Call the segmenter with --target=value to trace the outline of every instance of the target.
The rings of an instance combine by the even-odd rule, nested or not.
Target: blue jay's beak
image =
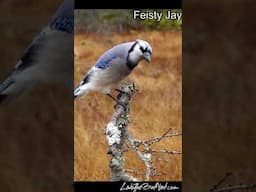
[[[151,54],[149,52],[145,52],[143,55],[144,59],[149,63],[151,62]]]

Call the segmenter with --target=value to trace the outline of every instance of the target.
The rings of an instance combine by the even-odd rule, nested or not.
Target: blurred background
[[[75,34],[74,49],[75,55],[74,82],[76,87],[79,84],[83,77],[105,51],[122,42],[131,41],[138,39],[143,39],[149,42],[153,48],[152,62],[149,64],[143,61],[138,65],[129,77],[136,85],[139,90],[132,99],[130,115],[131,121],[129,129],[135,138],[140,139],[147,139],[154,136],[159,136],[170,128],[175,132],[181,132],[181,117],[182,113],[181,108],[182,92],[182,20],[176,20],[172,21],[163,19],[159,22],[148,20],[143,21],[133,20],[133,10],[75,10]],[[90,93],[84,97],[80,98],[75,101],[74,128],[75,153],[74,162],[74,177],[75,181],[106,181],[110,180],[109,163],[110,157],[107,153],[108,149],[107,143],[104,132],[106,124],[109,122],[114,111],[113,107],[114,105],[113,100],[101,93]],[[167,160],[167,162],[154,160],[155,166],[159,168],[159,171],[167,173],[165,175],[152,177],[151,180],[165,180],[180,181],[182,176],[181,155],[156,155]],[[168,138],[154,147],[159,148],[182,151],[182,137]],[[136,156],[132,151],[126,154],[126,168],[140,171],[144,171],[144,165]],[[167,10],[158,10],[165,14]],[[171,11],[181,12],[181,10],[173,10]],[[140,180],[144,177],[139,175]]]
[[[169,20],[164,18],[167,14],[167,10],[140,9],[138,9],[142,12],[151,12],[155,11],[162,12],[163,16],[160,21],[152,19],[143,20],[135,19],[133,17],[133,10],[119,10],[113,9],[115,10],[109,9],[99,10],[95,9],[87,10],[77,9],[75,12],[76,15],[75,20],[76,28],[76,32],[80,32],[102,34],[108,34],[120,32],[125,32],[133,30],[156,30],[160,31],[169,30],[182,30],[182,19],[178,20]],[[181,9],[171,9],[171,13],[172,12],[182,13]]]
[[[243,1],[235,0],[222,2],[214,1],[203,2],[199,0],[183,3],[184,20],[183,27],[183,143],[183,190],[191,192],[203,192],[208,191],[228,172],[233,172],[234,176],[223,185],[234,185],[250,183],[256,183],[256,155],[255,151],[256,141],[256,131],[255,126],[256,122],[255,113],[256,100],[255,77],[256,70],[255,65],[256,56],[254,51],[256,42],[254,26],[254,22],[255,2],[248,0]],[[256,191],[255,189],[247,191]]]
[[[60,89],[56,86],[44,85],[41,84],[30,92],[17,100],[15,100],[7,105],[0,105],[0,170],[0,190],[8,192],[16,191],[17,192],[41,192],[50,191],[54,192],[59,191],[63,192],[72,190],[73,174],[73,97],[69,90]],[[20,0],[6,0],[0,2],[0,42],[1,57],[0,82],[2,82],[12,70],[19,59],[32,40],[50,20],[53,14],[62,2],[62,0],[48,0],[42,1]],[[73,70],[69,73],[73,77]]]

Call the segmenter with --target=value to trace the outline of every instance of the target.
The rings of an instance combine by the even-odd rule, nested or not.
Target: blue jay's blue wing
[[[111,64],[111,61],[116,58],[117,58],[117,56],[113,51],[112,53],[103,55],[103,56],[99,58],[99,59],[95,65],[95,67],[100,69],[104,69],[108,68]]]
[[[26,90],[35,85],[38,81],[43,80],[50,81],[50,75],[52,75],[51,80],[57,81],[61,81],[63,83],[61,78],[65,75],[68,74],[67,69],[70,69],[73,63],[72,54],[73,56],[73,36],[74,14],[73,10],[74,6],[74,0],[65,0],[55,13],[50,22],[33,40],[26,50],[24,51],[23,55],[16,65],[12,73],[8,76],[4,82],[0,84],[0,103],[7,98],[13,98],[19,95]],[[57,70],[57,75],[53,72]],[[70,82],[66,80],[66,75],[64,81]],[[60,65],[62,67],[57,67]]]
[[[49,25],[51,29],[63,31],[69,33],[73,33],[74,31],[74,10],[73,12],[74,6],[74,0],[65,0],[63,3],[56,12],[52,19],[52,20]]]
[[[64,31],[68,33],[73,33],[74,23],[74,14],[73,10],[74,6],[74,0],[65,0],[57,10],[52,19],[52,20],[49,25],[50,28],[56,30]],[[25,69],[34,63],[35,56],[40,49],[40,46],[43,44],[45,33],[43,30],[39,35],[37,35],[29,46],[24,52],[23,56],[21,57],[20,62],[16,65],[15,69],[17,70],[21,70]]]

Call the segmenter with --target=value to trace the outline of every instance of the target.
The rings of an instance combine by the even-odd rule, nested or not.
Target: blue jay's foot
[[[128,107],[123,103],[122,103],[117,99],[110,94],[108,92],[107,96],[108,96],[112,99],[118,104],[124,107],[124,109]],[[116,108],[116,105],[115,106]]]
[[[127,92],[117,89],[115,89],[113,90],[120,92],[118,93],[121,93],[117,96],[118,99],[121,95],[120,94],[127,94],[125,95],[129,96],[129,99],[132,99],[130,97]]]

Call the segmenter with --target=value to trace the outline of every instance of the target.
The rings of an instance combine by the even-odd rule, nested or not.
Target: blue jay
[[[47,26],[34,38],[32,42],[25,51],[23,55],[16,65],[11,73],[1,85],[0,83],[0,102],[14,98],[20,95],[27,90],[38,84],[39,82],[60,83],[69,86],[72,91],[73,76],[70,74],[73,70],[73,42],[74,20],[74,14],[73,10],[74,6],[74,0],[65,0],[55,13]]]
[[[114,100],[110,93],[112,89],[118,90],[118,86],[123,79],[128,76],[141,60],[145,59],[149,63],[151,62],[152,48],[149,43],[143,40],[138,39],[138,40],[132,42],[128,42],[117,45],[107,51],[100,57],[96,63],[88,72],[84,77],[79,86],[75,89],[74,94],[75,98],[86,94],[91,91],[99,91],[109,96]]]

